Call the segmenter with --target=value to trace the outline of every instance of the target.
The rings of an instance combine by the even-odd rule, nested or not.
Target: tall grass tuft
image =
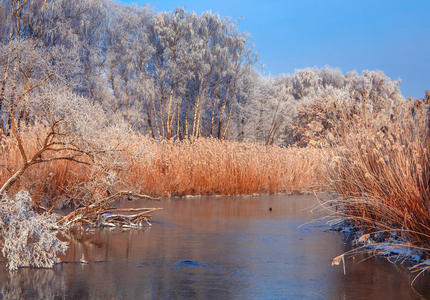
[[[335,128],[332,135],[332,147],[327,150],[331,160],[328,170],[328,184],[330,189],[336,192],[340,197],[334,202],[338,214],[363,233],[366,238],[371,237],[376,241],[383,242],[388,247],[401,247],[411,249],[418,249],[424,252],[425,259],[430,252],[430,166],[429,105],[427,99],[399,103],[382,112],[367,111],[363,109],[351,119],[343,118],[341,135]]]

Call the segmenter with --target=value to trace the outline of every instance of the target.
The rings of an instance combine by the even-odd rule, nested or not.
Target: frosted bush
[[[67,243],[59,240],[56,235],[56,223],[55,216],[46,213],[38,214],[32,210],[32,201],[27,191],[20,191],[15,196],[14,201],[5,196],[1,199],[0,216],[0,229],[3,245],[2,253],[8,259],[8,268],[13,271],[19,267],[34,267],[51,268],[54,264],[60,262],[56,254],[64,254],[67,248]]]

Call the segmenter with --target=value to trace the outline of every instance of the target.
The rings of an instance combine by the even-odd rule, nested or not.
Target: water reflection
[[[220,197],[164,200],[160,204],[167,209],[156,214],[153,227],[146,231],[99,230],[85,236],[77,237],[64,258],[66,262],[51,270],[22,269],[12,273],[0,272],[2,299],[262,299],[420,299],[409,287],[409,275],[404,268],[392,265],[382,259],[374,259],[358,264],[348,262],[346,277],[341,268],[331,266],[331,258],[345,250],[340,234],[328,231],[324,224],[317,223],[301,226],[317,216],[309,214],[309,208],[316,204],[312,196],[265,196],[261,197]],[[429,295],[428,281],[421,280],[416,287],[421,293]],[[128,206],[145,206],[154,204],[142,202],[126,202]],[[85,265],[78,263],[83,256],[90,263]]]

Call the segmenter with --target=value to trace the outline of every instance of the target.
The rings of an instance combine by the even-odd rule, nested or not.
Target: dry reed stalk
[[[157,141],[140,135],[128,134],[123,138],[121,147],[97,167],[80,165],[67,161],[55,161],[28,168],[10,192],[26,188],[38,205],[49,206],[60,203],[82,205],[94,202],[105,197],[116,190],[131,189],[154,196],[228,194],[243,194],[289,192],[300,192],[319,188],[324,165],[320,150],[312,148],[285,148],[202,138],[191,141]],[[20,159],[16,144],[12,138],[4,136],[1,138],[0,181],[4,182],[19,165]],[[37,136],[42,128],[34,127],[22,133],[25,143],[24,147],[30,151],[37,148]],[[110,186],[104,182],[113,172],[115,176]]]
[[[428,119],[429,105],[421,100],[412,104],[404,103],[396,106],[392,114],[373,114],[369,112],[357,117],[347,124],[347,134],[339,135],[336,140],[336,146],[326,150],[332,161],[328,168],[328,184],[332,190],[336,191],[339,198],[329,204],[336,206],[334,214],[346,220],[364,234],[380,233],[380,243],[386,243],[390,248],[388,241],[393,241],[391,248],[402,245],[411,249],[417,249],[423,252],[423,259],[427,259],[430,254],[430,143],[428,131]],[[428,269],[427,265],[418,270]],[[417,270],[418,266],[412,270]]]
[[[305,191],[318,188],[320,176],[323,165],[319,150],[311,148],[284,148],[278,147],[201,138],[193,141],[186,140],[181,142],[165,141],[160,142],[142,137],[137,137],[135,144],[146,144],[152,156],[149,162],[135,159],[128,164],[132,167],[126,173],[120,175],[148,194],[164,196],[178,195],[243,194]],[[127,157],[134,158],[133,154]]]

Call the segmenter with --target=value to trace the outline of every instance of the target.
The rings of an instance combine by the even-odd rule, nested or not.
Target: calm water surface
[[[153,215],[152,229],[136,231],[101,230],[77,239],[71,244],[63,264],[57,265],[53,270],[23,269],[9,273],[2,270],[0,277],[2,299],[343,299],[425,299],[430,296],[430,281],[425,278],[416,283],[416,293],[409,286],[411,277],[404,267],[388,263],[385,259],[371,259],[357,264],[348,259],[345,276],[340,266],[331,267],[331,259],[344,251],[346,247],[340,233],[329,231],[324,223],[310,222],[318,217],[309,212],[316,203],[312,196],[264,196],[260,197],[218,197],[163,200],[159,203],[151,202],[127,202],[123,204],[131,207],[148,206],[160,206],[166,209]],[[90,262],[86,265],[76,263],[82,256]]]

